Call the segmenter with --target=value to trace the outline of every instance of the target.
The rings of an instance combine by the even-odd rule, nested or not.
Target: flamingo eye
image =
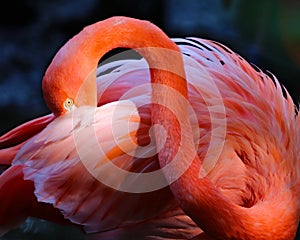
[[[74,104],[73,99],[69,98],[67,98],[64,103],[64,108],[68,111],[72,110]]]

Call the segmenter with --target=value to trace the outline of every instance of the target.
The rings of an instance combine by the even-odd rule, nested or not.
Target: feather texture
[[[139,177],[159,169],[156,144],[150,130],[152,124],[150,115],[151,95],[150,74],[146,60],[121,60],[106,64],[98,69],[97,85],[98,109],[80,108],[49,121],[37,128],[32,135],[26,135],[29,140],[22,146],[12,164],[24,166],[25,179],[33,181],[38,201],[52,204],[61,211],[63,215],[74,223],[83,225],[86,232],[99,234],[109,239],[125,239],[134,234],[141,234],[141,229],[150,229],[145,235],[161,238],[190,238],[202,233],[195,223],[178,208],[178,204],[167,186],[161,189],[137,194],[119,190],[123,187],[142,185]],[[290,190],[294,191],[299,199],[299,154],[298,146],[299,118],[296,114],[294,104],[290,96],[274,76],[266,74],[256,67],[251,65],[240,56],[221,44],[208,40],[196,38],[172,39],[181,49],[188,85],[190,112],[190,120],[193,132],[194,145],[203,168],[196,169],[207,178],[233,204],[249,209],[257,204],[274,199],[279,203],[281,194]],[[113,171],[112,164],[127,173],[118,175]],[[1,138],[3,147],[12,146],[5,136]],[[162,174],[159,183],[166,184]],[[15,133],[23,139],[16,129],[7,138]],[[137,227],[132,233],[130,231],[135,223]]]

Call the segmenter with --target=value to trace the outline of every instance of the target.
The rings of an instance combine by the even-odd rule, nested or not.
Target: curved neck
[[[63,72],[64,76],[74,76],[79,82],[96,69],[99,61],[105,53],[115,48],[129,48],[134,49],[146,59],[149,65],[153,85],[152,100],[154,104],[151,109],[152,123],[162,125],[168,134],[167,138],[163,138],[163,131],[155,131],[157,144],[165,147],[159,152],[159,161],[162,168],[164,168],[166,179],[170,181],[171,190],[182,207],[201,228],[216,237],[222,237],[227,236],[233,238],[241,236],[237,233],[233,235],[227,235],[227,232],[234,232],[245,227],[245,220],[249,217],[246,211],[232,204],[205,178],[199,178],[200,162],[194,148],[193,136],[189,120],[187,101],[179,101],[178,95],[187,100],[187,86],[182,59],[179,49],[159,28],[149,22],[123,17],[114,17],[89,26],[74,37],[61,49],[55,57],[55,63],[54,68],[60,68],[60,72]],[[190,164],[184,161],[190,156],[196,156],[183,175],[174,181],[173,173],[179,171],[183,164]],[[166,167],[176,156],[179,161],[171,169]],[[72,85],[76,79],[67,77],[64,84]],[[156,84],[161,84],[166,87],[160,87]],[[231,223],[226,222],[231,218]],[[73,75],[76,70],[76,76]],[[72,66],[76,66],[75,70]]]
[[[175,89],[180,88],[181,93],[187,97],[187,92],[183,65],[180,52],[178,46],[173,42],[157,27],[149,22],[125,17],[113,17],[85,27],[82,31],[67,42],[57,53],[48,69],[64,72],[64,75],[74,76],[74,66],[76,66],[76,75],[80,74],[75,81],[81,81],[92,72],[96,70],[99,60],[109,51],[116,48],[127,48],[136,50],[139,53],[147,60],[149,67],[154,69],[150,72],[156,76],[160,74],[161,70],[169,70],[168,75],[179,75],[176,80],[168,79],[167,81],[162,79],[161,77],[156,77],[152,82],[162,83],[174,87]],[[74,83],[74,79],[65,79],[65,81],[70,81],[70,84]],[[74,56],[70,58],[70,52]]]

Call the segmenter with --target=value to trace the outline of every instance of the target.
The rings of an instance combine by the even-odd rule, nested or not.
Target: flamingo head
[[[83,106],[97,106],[96,70],[97,65],[92,64],[86,56],[81,56],[80,53],[84,54],[84,51],[80,52],[73,50],[78,48],[78,42],[74,37],[62,47],[55,56],[47,69],[43,78],[42,87],[45,101],[49,109],[57,116],[62,115],[76,108]]]

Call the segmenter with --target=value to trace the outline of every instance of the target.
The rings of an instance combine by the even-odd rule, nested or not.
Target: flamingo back
[[[216,106],[223,104],[224,110],[226,134],[223,145],[219,145],[221,153],[214,162],[214,166],[208,174],[212,181],[222,190],[225,195],[238,204],[247,207],[251,207],[258,201],[271,198],[278,193],[283,193],[292,189],[297,189],[299,195],[299,163],[298,144],[299,120],[295,110],[295,106],[291,97],[284,87],[282,87],[274,75],[268,72],[267,74],[254,65],[251,65],[239,55],[220,43],[208,40],[196,38],[173,39],[180,47],[182,53],[194,59],[208,72],[209,80],[214,82],[218,90],[221,100],[215,101],[213,93],[204,99],[209,103]],[[203,92],[212,92],[211,85],[201,85]],[[204,132],[212,130],[205,127]]]

